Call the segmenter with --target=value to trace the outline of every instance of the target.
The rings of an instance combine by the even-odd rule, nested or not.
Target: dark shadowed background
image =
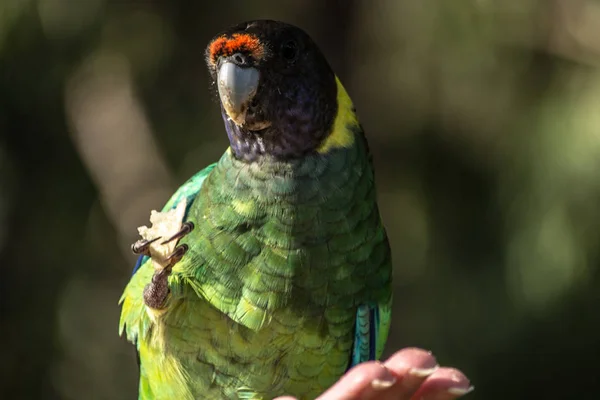
[[[380,205],[393,247],[395,275],[395,311],[386,355],[406,345],[432,349],[440,362],[462,368],[476,386],[472,399],[600,399],[597,383],[600,333],[600,2],[593,0],[486,0],[224,1],[0,0],[0,361],[0,397],[36,399],[136,399],[137,373],[133,348],[117,335],[119,310],[117,303],[135,260],[128,247],[138,237],[136,227],[147,224],[150,210],[160,208],[174,189],[196,171],[217,159],[228,145],[217,106],[209,95],[203,52],[208,40],[221,29],[243,20],[262,18],[282,19],[305,28],[319,44],[355,101],[374,154]]]

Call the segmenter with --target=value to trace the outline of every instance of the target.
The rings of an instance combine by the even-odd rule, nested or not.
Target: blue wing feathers
[[[371,308],[369,317],[370,317],[369,323],[370,327],[369,336],[369,360],[376,360],[377,356],[376,352],[377,346],[377,342],[379,322],[379,309],[376,305],[376,307]]]
[[[354,344],[349,368],[363,362],[377,359],[377,339],[379,327],[379,309],[378,305],[360,305],[357,310],[355,326]]]
[[[137,260],[132,272],[132,276],[134,275],[141,266],[149,257],[142,255],[140,255],[137,259]]]

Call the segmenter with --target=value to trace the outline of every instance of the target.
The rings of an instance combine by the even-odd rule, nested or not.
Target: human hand
[[[437,366],[437,362],[430,352],[416,348],[407,348],[399,351],[383,362],[373,361],[363,363],[353,368],[347,373],[334,385],[320,396],[317,400],[420,400],[452,400],[460,397],[474,390],[467,377],[458,369]],[[284,396],[274,400],[294,400],[294,397]]]

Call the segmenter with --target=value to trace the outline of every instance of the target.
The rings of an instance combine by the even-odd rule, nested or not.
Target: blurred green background
[[[0,398],[45,399],[136,399],[137,373],[133,348],[117,335],[118,300],[135,260],[128,247],[137,237],[136,226],[147,224],[150,210],[160,208],[173,190],[197,170],[218,158],[228,145],[217,106],[209,94],[202,52],[211,36],[226,27],[246,19],[278,18],[302,26],[317,41],[354,99],[374,154],[381,208],[393,247],[395,274],[395,312],[387,354],[407,345],[432,349],[441,363],[461,367],[476,386],[472,399],[599,399],[600,310],[600,2],[592,0],[487,0],[221,1],[0,0]]]

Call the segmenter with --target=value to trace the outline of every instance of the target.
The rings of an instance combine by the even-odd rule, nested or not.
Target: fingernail
[[[384,390],[392,386],[396,383],[396,378],[392,378],[388,380],[386,379],[376,379],[371,382],[371,385],[373,389],[378,390]]]
[[[433,374],[438,368],[437,364],[435,367],[431,368],[412,368],[408,370],[408,374],[420,378],[425,378]]]
[[[390,373],[386,367],[382,365],[385,371],[383,376],[372,381],[371,382],[371,387],[375,390],[385,390],[389,388],[395,384],[397,380],[395,376]]]
[[[447,389],[447,392],[452,395],[458,397],[463,396],[473,391],[474,390],[474,386],[470,386],[469,388],[460,388],[454,387],[456,388],[451,388]]]

